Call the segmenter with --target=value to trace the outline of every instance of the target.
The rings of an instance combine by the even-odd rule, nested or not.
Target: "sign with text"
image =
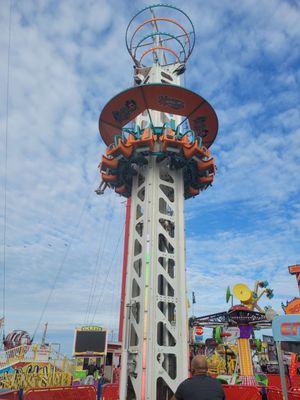
[[[240,329],[237,327],[229,327],[226,329],[224,329],[222,335],[224,343],[228,343],[233,342],[240,337]]]
[[[291,314],[289,315],[279,316],[275,317],[272,323],[272,328],[275,341],[281,341],[300,342],[300,314]]]
[[[101,355],[105,355],[107,351],[107,331],[101,327],[93,326],[84,326],[75,330],[74,344],[73,355],[75,356],[92,357],[96,357]]]

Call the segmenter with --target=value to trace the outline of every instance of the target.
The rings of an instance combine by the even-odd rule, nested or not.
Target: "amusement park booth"
[[[107,330],[99,326],[83,326],[75,329],[73,352],[73,356],[75,360],[74,380],[80,380],[86,377],[88,366],[93,363],[99,371],[101,367],[105,364],[105,360],[107,353]]]

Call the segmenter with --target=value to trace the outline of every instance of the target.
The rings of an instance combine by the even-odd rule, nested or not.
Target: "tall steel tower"
[[[111,99],[100,114],[99,129],[103,140],[108,147],[99,166],[102,178],[102,182],[96,192],[101,195],[106,187],[114,189],[116,193],[131,199],[131,209],[129,227],[127,266],[122,345],[123,345],[120,392],[120,400],[165,400],[170,399],[180,382],[188,376],[188,334],[185,252],[184,200],[195,196],[212,184],[215,172],[215,163],[208,149],[216,137],[218,126],[217,116],[208,102],[197,94],[180,86],[186,63],[194,47],[195,36],[193,24],[187,14],[175,7],[160,4],[145,8],[133,17],[126,30],[126,45],[134,63],[134,86]]]

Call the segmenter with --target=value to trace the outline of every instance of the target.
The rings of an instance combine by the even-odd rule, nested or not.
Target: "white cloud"
[[[97,167],[103,147],[97,132],[98,115],[105,103],[114,95],[132,84],[132,65],[124,44],[125,25],[141,4],[116,1],[55,1],[29,0],[25,2],[13,2],[9,110],[7,242],[7,329],[22,328],[33,331],[56,274],[69,245],[73,241],[44,319],[49,321],[50,336],[56,341],[63,340],[65,351],[70,352],[73,328],[84,319],[99,243],[106,241],[99,267],[98,297],[112,261],[112,251],[123,228],[124,212],[123,200],[108,192],[99,199],[91,192],[96,185]],[[197,312],[217,311],[224,306],[224,288],[243,278],[250,285],[255,278],[269,279],[275,289],[276,305],[295,292],[295,285],[287,273],[286,265],[297,261],[297,236],[299,232],[299,159],[298,150],[300,141],[298,103],[299,65],[294,61],[299,45],[299,8],[283,0],[200,2],[194,0],[184,5],[185,11],[191,15],[197,32],[196,47],[187,68],[187,86],[204,96],[217,110],[221,130],[212,151],[216,155],[219,171],[213,188],[187,203],[187,236],[189,288],[195,290],[200,303]],[[122,242],[103,291],[97,321],[117,330]],[[3,164],[6,103],[5,90],[9,1],[4,1],[0,10],[0,21],[3,33],[0,37],[1,62],[0,66],[1,176],[1,190],[3,194]],[[206,289],[216,285],[216,296]],[[0,214],[3,218],[3,198],[1,194]],[[80,213],[85,203],[84,213],[77,229]]]

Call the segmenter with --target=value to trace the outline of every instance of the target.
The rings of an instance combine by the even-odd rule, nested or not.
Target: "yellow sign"
[[[99,326],[84,326],[76,328],[77,331],[104,331],[105,329]]]
[[[64,372],[49,363],[39,363],[33,362],[31,363],[21,362],[0,371],[0,389],[7,389],[16,390],[22,388],[26,390],[37,387],[69,386],[72,380],[72,376],[70,372]]]

